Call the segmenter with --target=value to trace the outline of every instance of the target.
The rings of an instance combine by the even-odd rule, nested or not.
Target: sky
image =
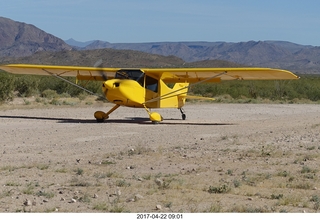
[[[35,0],[0,0],[1,4],[0,11],[0,16],[16,21],[32,24],[46,32],[65,40],[72,38],[82,42],[97,40],[107,41],[111,43],[134,43],[157,42],[200,41],[217,42],[215,41],[236,42],[274,40],[287,41],[304,45],[320,46],[320,0],[314,0],[157,0]]]

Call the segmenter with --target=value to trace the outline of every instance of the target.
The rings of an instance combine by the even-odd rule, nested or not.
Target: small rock
[[[116,195],[119,196],[121,195],[121,192],[119,188],[116,192]]]
[[[32,202],[30,200],[26,199],[23,204],[26,206],[31,206],[32,204]]]
[[[134,198],[130,198],[125,201],[127,202],[134,202],[136,200]]]
[[[76,203],[77,202],[76,199],[71,199],[70,203]]]
[[[158,178],[155,180],[155,182],[158,186],[162,186],[163,184],[163,180],[162,180]]]
[[[156,205],[156,210],[161,210],[162,209],[161,205]]]
[[[140,199],[143,199],[143,196],[139,194],[136,194],[134,200],[135,198],[135,202],[136,201]]]
[[[94,193],[93,198],[98,198],[98,196],[99,195],[95,194]]]
[[[133,169],[136,167],[132,166],[129,166],[125,169],[130,169],[128,170]]]

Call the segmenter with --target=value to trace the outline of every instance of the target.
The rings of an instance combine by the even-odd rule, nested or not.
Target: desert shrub
[[[57,92],[55,90],[47,89],[48,90],[44,90],[41,94],[42,97],[50,99],[55,98],[59,97],[58,96]]]
[[[0,72],[0,103],[4,101],[11,100],[13,97],[14,86],[14,82],[15,78],[10,75],[5,73]]]
[[[85,91],[57,78],[53,77],[42,76],[40,79],[39,90],[41,92],[42,92],[49,89],[57,92],[57,94],[64,94],[62,93],[68,94],[72,97],[76,97],[82,94]],[[102,93],[102,84],[99,80],[98,82],[94,81],[84,81],[86,82],[79,81],[78,85],[85,88],[90,91],[94,93]],[[65,78],[74,84],[76,82],[75,78],[69,77]]]
[[[15,82],[15,91],[17,91],[20,97],[28,97],[34,95],[38,93],[39,82],[38,78],[36,78],[32,76],[19,76],[21,77],[16,77]]]
[[[210,193],[217,194],[226,193],[230,191],[230,190],[229,186],[228,186],[224,184],[222,185],[217,187],[215,186],[210,186],[208,190],[206,190]]]
[[[64,88],[66,84],[65,82],[54,77],[47,76],[44,76],[40,77],[39,89],[40,93],[41,93],[46,90],[52,90],[56,91],[57,94],[60,94],[64,92]]]
[[[238,99],[244,97],[256,99],[256,98],[260,98],[272,100],[280,100],[307,99],[312,101],[316,101],[320,100],[320,75],[301,75],[301,78],[298,80],[282,80],[248,81],[223,81],[217,84],[199,84],[191,87],[191,92],[196,95],[211,97],[225,95],[230,95],[234,99]]]

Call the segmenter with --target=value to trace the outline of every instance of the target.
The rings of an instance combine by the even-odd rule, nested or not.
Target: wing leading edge
[[[298,79],[300,78],[291,72],[286,70],[266,68],[186,68],[182,69],[141,69],[146,73],[153,75],[161,75],[161,79],[166,82],[170,83],[181,82],[187,82],[192,83],[200,81],[215,82],[222,80],[283,80]]]
[[[119,70],[119,68],[112,68],[90,67],[65,66],[42,65],[22,64],[10,64],[6,65],[0,66],[0,70],[1,69],[13,74],[17,74],[38,75],[55,75],[64,77],[76,77],[80,80],[104,80],[102,74],[110,79],[114,77],[115,72]]]
[[[146,74],[155,78],[160,79],[167,83],[185,82],[189,83],[193,83],[201,81],[212,82],[218,82],[222,80],[285,80],[298,79],[300,78],[288,70],[265,68],[160,68],[156,69],[146,68],[139,69]],[[10,64],[6,65],[0,66],[1,69],[14,74],[46,75],[53,75],[73,77],[77,77],[78,80],[104,80],[103,75],[110,79],[114,78],[116,72],[122,69],[129,69],[127,68],[114,68],[92,67],[62,66],[22,64]]]

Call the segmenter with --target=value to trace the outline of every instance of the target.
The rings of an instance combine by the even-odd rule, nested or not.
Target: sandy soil
[[[320,208],[320,184],[319,180],[320,150],[320,105],[306,104],[187,104],[184,109],[188,119],[183,122],[179,111],[175,109],[159,109],[165,121],[156,125],[149,122],[147,113],[142,109],[120,108],[104,123],[96,123],[92,114],[97,110],[107,110],[111,107],[110,103],[83,107],[49,107],[45,108],[0,110],[0,174],[0,212],[318,212]]]

